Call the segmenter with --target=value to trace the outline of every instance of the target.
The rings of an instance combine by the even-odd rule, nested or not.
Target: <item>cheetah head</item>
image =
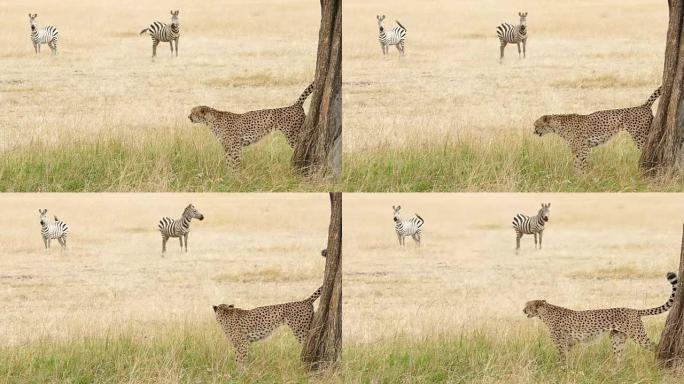
[[[235,308],[233,304],[228,305],[226,304],[221,304],[217,306],[214,305],[213,308],[217,318],[219,318],[223,315],[228,313]]]
[[[554,132],[558,124],[552,115],[544,115],[535,121],[534,125],[535,129],[534,128],[534,133],[540,137],[547,133]]]
[[[207,121],[207,114],[212,110],[210,107],[206,106],[197,106],[192,109],[190,114],[188,116],[189,120],[193,123],[206,123]]]
[[[544,307],[547,303],[545,300],[534,300],[526,303],[525,307],[522,312],[526,314],[528,318],[531,318],[539,316],[540,314],[539,310]]]

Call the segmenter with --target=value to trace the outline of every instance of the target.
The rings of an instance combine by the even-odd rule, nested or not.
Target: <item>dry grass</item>
[[[149,36],[138,36],[138,32],[156,20],[169,22],[169,8],[151,0],[96,2],[78,0],[33,2],[30,10],[39,14],[39,25],[53,24],[60,30],[59,55],[54,58],[44,51],[35,56],[29,37],[28,10],[24,1],[4,1],[0,14],[4,21],[0,26],[3,70],[0,76],[0,91],[4,107],[0,119],[5,122],[0,133],[0,150],[19,161],[0,164],[0,176],[19,166],[30,155],[69,152],[71,157],[64,168],[64,179],[77,170],[76,164],[103,161],[120,165],[102,185],[121,183],[129,170],[151,161],[139,151],[142,144],[159,150],[163,165],[183,177],[189,174],[168,159],[178,150],[172,143],[197,151],[195,157],[211,161],[216,142],[207,128],[193,125],[186,119],[192,106],[205,105],[235,112],[290,105],[313,79],[320,13],[318,5],[303,1],[288,2],[268,1],[259,4],[249,1],[233,1],[229,7],[221,1],[196,2],[185,0],[174,3],[174,9],[180,9],[181,34],[178,58],[172,58],[167,44],[160,44],[155,61],[151,59],[151,41]],[[230,179],[253,180],[254,188],[250,188],[249,182],[222,186],[208,180],[206,185],[178,185],[171,190],[226,190],[280,190],[285,183],[288,189],[316,189],[293,177],[274,180],[275,188],[259,177],[262,166],[234,176],[221,162],[212,161],[210,171]],[[265,146],[250,160],[254,163],[268,163],[282,173],[277,163],[287,163],[292,150],[278,146]],[[0,189],[27,190],[13,187],[44,177],[39,163],[27,173],[2,182]],[[131,183],[112,190],[169,190],[168,186],[150,176],[142,183]],[[129,155],[121,159],[118,152],[107,146],[113,141],[122,144],[121,151]],[[98,158],[91,153],[104,148]],[[101,190],[83,187],[75,190]]]
[[[632,143],[623,141],[608,150],[607,158],[617,160],[626,152],[631,153],[628,167],[590,179],[567,177],[563,164],[572,161],[569,151],[561,149],[552,137],[539,138],[532,135],[534,121],[545,113],[589,113],[597,110],[631,106],[643,103],[660,83],[667,25],[667,5],[643,0],[558,1],[529,0],[502,5],[501,1],[432,1],[429,6],[414,1],[398,0],[390,3],[374,1],[344,3],[344,30],[345,34],[343,88],[345,174],[354,191],[529,191],[526,185],[535,184],[533,191],[611,190],[618,191],[630,188],[618,182],[622,179],[635,179],[630,185],[648,185],[638,190],[684,190],[684,177],[668,182],[643,180],[634,170],[638,156]],[[527,58],[519,61],[515,46],[508,46],[503,64],[499,64],[499,44],[494,28],[502,22],[518,22],[517,11],[528,10],[529,41]],[[407,29],[406,56],[400,60],[395,49],[383,58],[377,39],[376,13],[386,14],[389,27],[398,19]],[[554,163],[538,168],[510,162],[510,152],[542,162],[547,159],[547,151],[554,151]],[[478,176],[467,171],[494,166],[507,171],[489,173],[482,180],[464,181],[459,175],[466,172],[465,179]],[[468,168],[452,158],[468,155],[463,146],[471,148],[475,158]],[[479,138],[458,146],[453,141],[474,136]],[[593,155],[600,170],[603,158]],[[543,188],[545,180],[553,185],[549,188]],[[489,155],[492,145],[499,151]],[[566,181],[565,189],[555,186]],[[421,174],[425,180],[415,181]]]
[[[4,307],[0,316],[2,345],[15,345],[42,339],[59,339],[65,335],[98,336],[133,326],[153,335],[157,325],[213,321],[212,305],[225,302],[245,308],[282,302],[308,297],[321,283],[324,266],[320,251],[326,245],[329,207],[326,194],[250,195],[177,194],[47,194],[25,195],[5,194],[0,200],[4,213],[0,225],[6,228],[0,260],[0,282],[5,288],[0,295]],[[179,252],[178,239],[170,239],[166,256],[161,258],[161,238],[156,227],[159,219],[164,216],[178,217],[189,202],[193,202],[205,216],[205,221],[192,221],[188,254]],[[69,249],[62,253],[54,240],[50,252],[45,253],[39,233],[38,208],[46,208],[70,225]]]

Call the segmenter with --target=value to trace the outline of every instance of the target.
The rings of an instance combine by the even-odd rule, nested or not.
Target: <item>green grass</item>
[[[78,336],[65,340],[42,339],[14,346],[0,347],[0,382],[43,383],[256,383],[509,383],[674,383],[681,379],[657,368],[653,355],[629,342],[624,361],[620,364],[614,361],[607,336],[596,343],[580,345],[572,350],[567,367],[559,364],[556,352],[546,331],[530,326],[507,326],[469,332],[459,335],[443,335],[426,338],[399,336],[366,344],[344,343],[343,361],[338,371],[312,376],[299,361],[300,348],[288,330],[281,329],[269,339],[252,344],[250,363],[245,370],[238,369],[233,362],[234,353],[218,327],[212,321],[200,324],[180,324],[159,326],[153,334],[131,330],[91,337]],[[663,324],[649,326],[649,333],[657,337]]]
[[[207,132],[184,133],[177,132],[144,135],[140,138],[121,137],[92,140],[64,140],[52,145],[34,143],[5,151],[0,159],[0,191],[27,192],[172,191],[237,191],[324,191],[330,187],[324,183],[313,183],[297,175],[289,165],[292,152],[283,137],[274,135],[243,151],[243,163],[240,170],[233,170],[224,163],[224,151]]]
[[[667,178],[647,179],[641,175],[638,166],[639,152],[629,137],[622,134],[611,142],[592,151],[588,171],[582,175],[575,175],[572,155],[569,149],[560,138],[551,136],[540,138],[527,134],[507,134],[493,139],[468,136],[445,138],[440,144],[430,143],[417,143],[402,147],[381,146],[345,154],[342,183],[347,191],[389,192],[466,191],[511,192],[661,191],[684,191],[684,173]]]

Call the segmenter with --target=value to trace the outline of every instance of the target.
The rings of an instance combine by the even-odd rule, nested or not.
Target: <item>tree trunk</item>
[[[341,358],[342,330],[342,192],[330,193],[331,213],[327,246],[325,271],[322,294],[307,338],[303,347],[301,358],[310,370],[318,370],[336,367]]]
[[[670,172],[675,166],[684,164],[684,95],[683,91],[684,81],[684,45],[682,41],[682,35],[684,31],[684,0],[669,0],[669,23],[667,35],[661,93],[657,111],[653,120],[647,142],[642,151],[640,162],[641,169],[649,176]]]
[[[341,69],[342,65],[342,0],[321,0],[321,18],[315,78],[315,87],[311,97],[311,102],[300,139],[295,148],[291,163],[303,174],[309,176],[331,176],[336,182],[339,178],[341,173],[342,151],[342,144]]]
[[[656,356],[659,363],[662,367],[678,369],[684,367],[684,321],[684,295],[681,290],[684,273],[684,226],[683,228],[680,258],[680,263],[678,275],[679,283],[673,306],[669,310],[665,326],[661,335],[660,341],[656,351]]]

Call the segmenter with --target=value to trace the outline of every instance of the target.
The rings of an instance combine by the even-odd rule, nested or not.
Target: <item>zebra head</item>
[[[536,120],[534,124],[535,129],[533,133],[541,137],[545,134],[552,132],[555,132],[558,127],[559,129],[559,123],[556,119],[556,116],[552,115],[544,115]]]
[[[525,34],[526,30],[526,24],[527,26],[526,19],[526,18],[528,14],[527,12],[519,12],[518,14],[520,18],[520,24],[519,22],[520,28],[520,32],[524,34]]]
[[[172,9],[170,12],[171,16],[171,25],[174,29],[175,28],[179,27],[179,17],[178,19],[179,10],[173,11]]]
[[[183,213],[183,217],[186,217],[192,219],[199,219],[201,222],[204,218],[203,214],[197,210],[195,206],[193,204],[189,204],[185,209]]]
[[[43,226],[47,225],[49,221],[47,213],[47,209],[39,209],[40,217],[40,222],[41,226]]]
[[[33,14],[33,16],[30,12],[28,15],[30,19],[30,27],[32,31],[35,31],[37,28],[37,21],[36,23],[37,14]]]
[[[395,206],[392,207],[394,212],[393,213],[393,221],[395,221],[396,222],[401,221],[399,210],[400,212],[401,206],[399,205],[395,207]]]
[[[543,203],[542,202],[541,207],[541,208],[538,212],[538,216],[541,217],[544,222],[548,222],[549,218],[550,210],[550,203],[545,204]]]
[[[377,20],[379,29],[379,32],[382,33],[384,32],[384,23],[385,15],[379,16],[381,15],[376,15]]]

